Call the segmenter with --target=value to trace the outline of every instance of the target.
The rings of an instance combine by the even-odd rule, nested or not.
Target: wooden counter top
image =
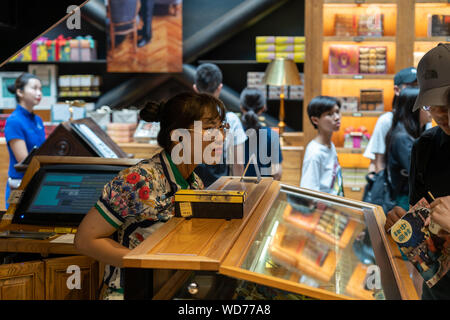
[[[261,210],[268,210],[270,206],[264,201],[268,194],[277,193],[280,187],[278,182],[272,180],[262,197],[254,206],[254,210],[251,210],[249,214],[242,219],[234,219],[230,220],[220,219],[206,219],[194,218],[189,220],[182,218],[173,218],[145,240],[136,248],[124,257],[124,267],[135,268],[174,269],[218,271],[221,263],[254,212]]]

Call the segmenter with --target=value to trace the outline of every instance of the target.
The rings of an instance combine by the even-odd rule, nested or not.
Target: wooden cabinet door
[[[98,262],[86,256],[69,256],[71,257],[53,258],[45,260],[45,270],[46,274],[45,285],[45,298],[48,300],[96,300],[99,286],[99,279]],[[76,287],[76,281],[77,273],[79,276],[79,280],[80,288]]]
[[[40,261],[29,262],[0,265],[0,300],[41,300],[45,298],[44,291],[44,263]]]

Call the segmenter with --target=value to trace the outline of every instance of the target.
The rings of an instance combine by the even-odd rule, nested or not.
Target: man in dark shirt
[[[230,135],[225,139],[223,156],[223,163],[214,165],[201,164],[196,167],[195,172],[203,181],[205,188],[222,176],[230,175],[241,176],[244,170],[243,160],[242,163],[238,161],[238,155],[242,154],[245,142],[247,138],[246,134],[243,129],[240,119],[232,112],[227,111],[225,117],[226,122],[230,125],[229,129]],[[223,86],[222,82],[223,76],[221,71],[217,65],[209,63],[205,63],[200,65],[196,70],[195,77],[195,82],[193,86],[194,91],[200,93],[207,93],[219,98]],[[226,152],[231,152],[230,148],[234,149],[232,152],[235,156],[233,164],[227,164],[227,159]]]
[[[431,204],[431,220],[441,227],[441,234],[450,234],[450,46],[446,44],[440,44],[428,52],[419,62],[417,74],[420,92],[413,109],[414,111],[422,107],[430,112],[431,116],[438,126],[426,131],[420,138],[416,140],[412,148],[409,181],[409,206],[413,206],[424,196]],[[422,290],[422,299],[450,299],[450,271],[441,280],[430,289],[424,282]],[[396,206],[387,216],[385,228],[388,229],[407,212]],[[429,193],[433,194],[434,200],[430,197]]]

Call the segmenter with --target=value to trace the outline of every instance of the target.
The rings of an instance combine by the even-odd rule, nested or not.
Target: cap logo
[[[438,74],[437,71],[433,70],[426,70],[424,74],[424,76],[425,80],[436,79],[438,78]]]

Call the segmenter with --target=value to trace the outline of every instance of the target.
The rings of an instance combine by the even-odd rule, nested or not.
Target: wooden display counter
[[[285,200],[281,199],[283,192],[298,192],[300,197],[321,199],[333,202],[336,207],[349,208],[354,218],[359,219],[359,228],[369,228],[371,243],[376,254],[377,264],[382,270],[381,279],[386,299],[419,299],[405,264],[401,257],[398,247],[384,232],[383,228],[385,216],[380,207],[299,188],[285,187],[274,180],[253,211],[243,219],[226,220],[222,219],[195,219],[173,218],[124,257],[125,299],[173,299],[177,292],[186,291],[193,275],[206,273],[211,276],[215,275],[229,279],[239,279],[319,299],[352,299],[352,292],[364,291],[364,278],[357,277],[359,283],[355,283],[355,276],[349,286],[350,290],[346,293],[336,289],[336,293],[327,289],[333,281],[317,288],[301,283],[299,273],[286,271],[279,265],[272,272],[267,252],[283,212]],[[350,260],[354,260],[353,246],[349,245],[341,253],[343,257],[337,270],[342,273],[341,277],[350,277],[352,271],[360,272],[360,263],[356,261],[354,270],[343,266]],[[158,277],[153,273],[162,269],[171,270],[173,275],[160,290],[154,290]],[[195,293],[191,293],[190,299],[196,299]],[[225,179],[233,179],[230,177],[223,177],[217,181]],[[363,295],[373,300],[373,295]],[[351,240],[356,241],[357,232]]]

